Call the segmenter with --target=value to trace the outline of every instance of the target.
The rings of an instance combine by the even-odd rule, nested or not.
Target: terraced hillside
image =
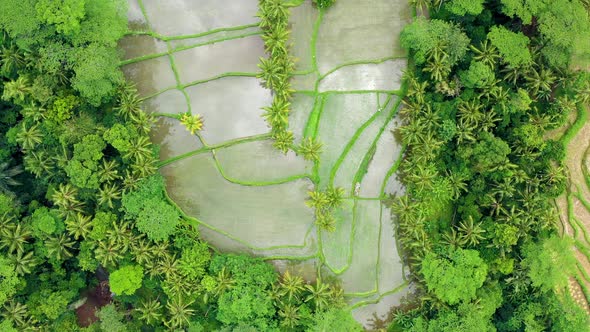
[[[273,148],[261,108],[271,103],[271,92],[262,87],[256,76],[258,63],[264,52],[256,15],[258,0],[176,0],[170,1],[130,0],[129,24],[132,31],[120,44],[124,54],[123,70],[138,86],[146,110],[158,115],[157,127],[153,132],[153,142],[160,144],[161,171],[166,177],[168,194],[189,218],[200,225],[201,235],[221,250],[247,252],[271,260],[281,269],[292,269],[310,279],[336,277],[340,279],[358,320],[367,323],[375,312],[380,317],[408,291],[391,224],[390,212],[383,199],[402,190],[394,174],[402,149],[393,136],[401,91],[401,73],[406,64],[405,54],[397,44],[398,33],[411,16],[406,0],[340,0],[327,11],[319,11],[308,1],[291,9],[293,53],[298,59],[293,85],[296,90],[289,122],[297,141],[311,136],[324,143],[319,162],[309,162],[291,152],[284,155]],[[345,203],[337,212],[338,225],[335,232],[320,231],[314,224],[313,210],[306,206],[308,191],[329,185],[344,187],[347,192]],[[205,129],[193,136],[179,123],[178,115],[187,111],[204,116]]]

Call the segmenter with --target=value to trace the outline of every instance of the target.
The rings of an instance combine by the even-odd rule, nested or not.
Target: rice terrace
[[[0,332],[33,331],[110,332],[138,331],[239,332],[292,332],[510,332],[531,331],[590,332],[590,0],[0,0]]]
[[[136,31],[120,41],[125,53],[123,72],[138,85],[146,110],[160,116],[152,137],[161,147],[160,156],[169,194],[184,212],[200,225],[201,234],[219,249],[250,253],[272,261],[283,270],[292,269],[315,280],[317,273],[339,277],[359,319],[367,321],[375,311],[382,316],[405,295],[407,287],[391,224],[390,210],[383,202],[388,195],[402,190],[392,167],[400,157],[401,146],[393,136],[401,92],[401,77],[407,61],[396,36],[410,18],[410,5],[392,6],[389,1],[376,1],[370,7],[356,1],[341,1],[324,14],[307,1],[290,9],[291,42],[296,61],[292,82],[294,93],[288,123],[297,143],[309,137],[324,144],[319,160],[310,162],[290,151],[285,155],[273,147],[269,127],[263,117],[263,108],[272,104],[272,94],[257,78],[259,59],[265,55],[257,14],[259,1],[144,1],[131,4],[130,23]],[[344,202],[335,213],[337,230],[330,232],[315,226],[313,210],[305,204],[309,191],[330,186],[345,189]],[[177,117],[187,111],[204,117],[204,129],[195,135],[188,133]]]

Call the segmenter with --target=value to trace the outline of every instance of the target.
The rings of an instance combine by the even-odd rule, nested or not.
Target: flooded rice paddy
[[[261,108],[272,103],[272,94],[256,79],[257,65],[264,53],[256,16],[258,0],[131,0],[129,14],[131,33],[121,41],[122,68],[129,79],[136,82],[146,110],[159,116],[151,138],[160,146],[161,172],[166,177],[168,194],[183,211],[198,223],[203,237],[221,250],[249,253],[270,260],[281,271],[288,269],[301,274],[311,281],[320,274],[340,279],[356,319],[367,325],[376,316],[381,318],[409,292],[395,239],[390,212],[383,200],[387,195],[402,191],[393,166],[403,152],[393,136],[400,99],[401,75],[407,61],[397,42],[400,29],[409,21],[410,13],[406,0],[340,0],[329,10],[320,12],[307,1],[291,10],[292,52],[297,59],[293,85],[296,90],[288,123],[297,141],[311,136],[324,143],[319,163],[309,162],[291,152],[284,156],[273,148]],[[308,191],[332,185],[345,188],[347,197],[336,213],[338,221],[335,233],[325,232],[315,228],[313,211],[305,204]],[[197,135],[190,135],[177,120],[177,114],[187,112],[204,116],[205,128]]]

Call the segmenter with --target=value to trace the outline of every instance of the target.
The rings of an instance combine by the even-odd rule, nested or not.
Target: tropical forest
[[[590,332],[590,0],[0,0],[0,332],[32,331],[65,332],[268,332],[406,332]]]

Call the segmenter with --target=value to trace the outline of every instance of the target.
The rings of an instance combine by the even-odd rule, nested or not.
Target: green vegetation
[[[581,308],[573,304],[566,281],[577,270],[571,241],[558,235],[557,216],[552,200],[565,191],[564,147],[588,118],[583,105],[589,101],[584,92],[590,82],[590,74],[569,70],[571,55],[587,51],[590,28],[589,12],[582,1],[520,1],[504,0],[494,3],[479,1],[415,1],[416,7],[429,7],[431,20],[420,18],[405,28],[401,37],[402,43],[410,52],[414,64],[406,74],[408,89],[402,112],[404,124],[399,130],[407,151],[400,169],[407,191],[406,195],[395,198],[392,208],[397,216],[396,228],[421,301],[410,310],[397,312],[390,331],[589,331],[589,319]],[[562,125],[575,109],[579,109],[578,119],[561,141],[544,140],[545,133]]]
[[[214,331],[300,331],[332,329],[362,330],[351,316],[338,283],[331,280],[306,281],[288,271],[281,275],[269,264],[260,259],[242,255],[222,254],[201,240],[199,233],[168,198],[162,176],[157,173],[159,147],[151,143],[149,133],[156,119],[144,111],[136,87],[124,81],[116,47],[118,41],[127,31],[127,0],[27,0],[0,2],[0,163],[0,331],[163,331],[167,330]],[[265,40],[271,59],[287,61],[287,67],[293,67],[286,44],[287,10],[282,1],[268,1],[260,7],[283,19],[283,25],[268,24]],[[291,97],[288,70],[287,76],[271,82],[280,116]],[[185,112],[177,117],[192,135],[203,129],[203,118]],[[293,145],[285,122],[272,134],[283,139],[285,148]],[[340,204],[342,191],[335,189],[328,193],[330,209]],[[314,142],[308,148],[310,158],[319,153],[318,143]]]

